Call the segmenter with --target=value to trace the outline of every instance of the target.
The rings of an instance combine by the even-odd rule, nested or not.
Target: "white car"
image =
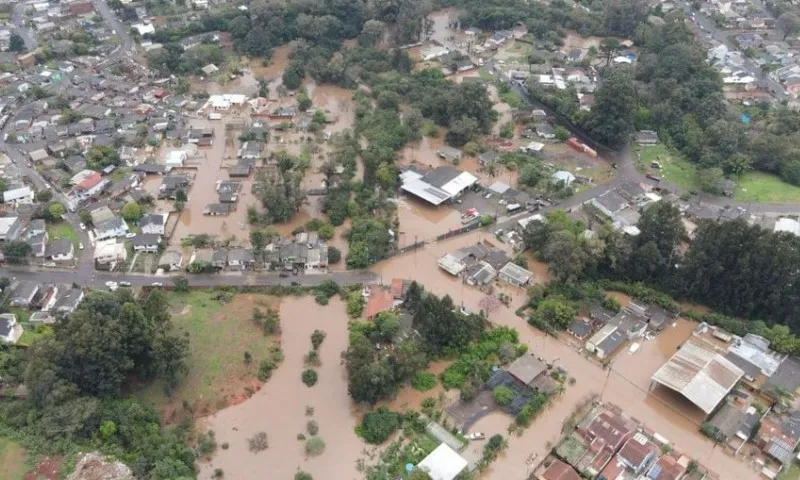
[[[154,287],[160,287],[164,285],[160,282],[154,282],[150,285]]]
[[[125,235],[125,238],[134,238],[136,235],[136,233],[132,232],[130,232]]]
[[[84,244],[81,242],[80,241],[78,246],[80,250],[84,250]]]
[[[481,440],[485,439],[485,434],[481,432],[474,432],[474,433],[467,434],[465,438],[469,440]]]
[[[110,291],[116,291],[119,287],[118,283],[113,281],[107,281],[105,284]]]
[[[86,225],[84,223],[80,223],[79,226],[81,230],[86,230]]]

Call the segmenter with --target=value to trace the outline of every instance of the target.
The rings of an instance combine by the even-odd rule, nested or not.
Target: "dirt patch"
[[[26,474],[23,478],[25,480],[41,480],[45,479],[50,480],[56,480],[60,478],[60,469],[64,459],[64,457],[59,455],[60,456],[46,457],[39,462],[34,470]]]

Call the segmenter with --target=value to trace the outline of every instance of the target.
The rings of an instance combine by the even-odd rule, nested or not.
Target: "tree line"
[[[29,393],[27,397],[0,402],[0,430],[18,440],[33,452],[47,454],[75,451],[79,448],[94,448],[114,456],[130,466],[137,478],[160,479],[186,479],[194,477],[194,452],[185,443],[191,432],[191,423],[180,426],[161,428],[158,413],[133,398],[123,398],[122,389],[133,377],[143,381],[163,380],[166,388],[172,388],[186,372],[187,339],[173,331],[166,300],[161,292],[153,291],[142,301],[136,301],[129,292],[89,294],[76,311],[63,318],[55,325],[53,333],[37,340],[26,350],[10,347],[0,349],[0,375],[6,384],[25,383]]]
[[[701,220],[690,246],[683,252],[681,247],[687,239],[679,210],[671,202],[661,201],[646,207],[637,224],[640,233],[635,236],[626,235],[602,224],[592,235],[585,235],[587,225],[581,221],[573,220],[560,211],[546,213],[545,222],[531,222],[524,233],[525,245],[547,263],[555,283],[573,286],[586,281],[609,280],[644,283],[684,299],[704,304],[724,314],[755,320],[762,319],[766,328],[785,325],[795,332],[800,332],[800,309],[796,300],[800,297],[800,238],[788,233],[774,232],[750,225],[743,220],[724,222]]]

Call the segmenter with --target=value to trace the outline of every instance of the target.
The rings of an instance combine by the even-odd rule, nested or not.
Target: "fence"
[[[449,238],[473,231],[482,227],[480,220],[474,222],[456,229],[451,230],[447,232],[436,237],[436,241],[444,240]]]

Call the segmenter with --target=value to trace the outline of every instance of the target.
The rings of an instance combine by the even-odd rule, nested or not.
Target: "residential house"
[[[264,143],[260,141],[245,141],[242,145],[238,152],[238,158],[245,159],[260,159],[264,148]]]
[[[10,189],[3,192],[3,203],[17,205],[22,204],[31,204],[34,200],[34,192],[30,187],[26,186],[24,187]]]
[[[659,140],[658,134],[654,131],[650,130],[642,130],[634,133],[634,138],[635,142],[639,145],[645,146],[649,146],[656,145]]]
[[[96,242],[94,253],[94,260],[97,265],[105,266],[109,266],[112,264],[123,262],[127,260],[127,249],[124,243],[118,243],[115,238]]]
[[[91,208],[89,212],[93,225],[99,225],[105,222],[116,218],[116,215],[111,209],[108,205],[103,205],[95,204],[97,208]]]
[[[743,32],[735,37],[736,42],[742,50],[746,50],[750,48],[758,48],[762,45],[763,41],[763,37],[757,33],[747,32]]]
[[[618,453],[617,458],[628,470],[633,472],[637,476],[643,474],[653,460],[661,450],[647,438],[647,436],[641,433],[637,433],[626,442]]]
[[[69,289],[65,289],[60,292],[54,305],[50,311],[58,313],[71,313],[77,308],[84,298],[84,292],[78,288],[71,288]]]
[[[228,249],[222,248],[213,250],[211,261],[212,267],[219,269],[223,269],[227,266],[228,262]]]
[[[161,236],[157,234],[152,234],[142,233],[133,237],[133,247],[134,251],[146,253],[158,253],[159,247],[161,240]]]
[[[479,155],[479,163],[482,165],[489,165],[495,162],[499,157],[499,153],[493,150],[489,150]]]
[[[147,234],[165,235],[166,224],[167,220],[167,214],[147,214],[140,219],[139,223],[142,233]]]
[[[395,299],[390,291],[379,287],[370,288],[370,293],[364,309],[364,315],[367,320],[374,320],[378,314],[389,310],[393,308],[395,304]]]
[[[518,287],[522,287],[528,284],[533,277],[533,273],[526,269],[519,266],[512,262],[509,262],[499,270],[498,275],[500,280],[507,282]]]
[[[7,344],[16,344],[21,337],[24,331],[22,325],[18,324],[15,315],[10,313],[0,314],[0,342]]]
[[[14,241],[19,236],[21,228],[19,217],[0,217],[0,242]]]
[[[766,455],[784,465],[788,464],[794,457],[793,453],[800,441],[800,429],[797,424],[790,419],[781,423],[775,416],[769,416],[762,421],[754,442],[762,451]],[[800,412],[795,412],[795,415],[800,416]]]
[[[579,474],[569,465],[556,458],[550,465],[539,477],[540,480],[582,480]]]
[[[203,212],[204,215],[217,216],[224,216],[230,214],[235,208],[235,204],[229,203],[213,203],[205,206]]]
[[[85,169],[86,167],[86,162],[83,156],[77,155],[72,155],[63,160],[64,167],[71,173],[75,174]]]
[[[227,260],[227,265],[234,269],[241,270],[254,268],[255,260],[253,252],[251,249],[239,248],[233,248],[228,251]]]
[[[95,224],[95,237],[99,240],[103,240],[122,237],[126,235],[129,231],[128,225],[126,223],[121,217],[115,217]]]
[[[592,331],[590,323],[586,319],[580,318],[575,318],[568,328],[568,332],[576,338],[580,340],[585,340]]]
[[[167,251],[162,254],[159,260],[158,264],[158,268],[164,269],[166,271],[176,271],[181,269],[182,261],[183,258],[181,253],[178,251]]]
[[[62,238],[58,239],[55,239],[47,244],[46,249],[45,257],[47,260],[58,261],[71,261],[74,256],[74,245],[70,239],[66,238]]]
[[[556,135],[555,129],[548,123],[542,123],[536,124],[536,133],[540,138],[547,139],[555,139]]]
[[[48,234],[45,232],[26,239],[26,243],[31,246],[31,255],[35,258],[44,258],[46,251],[46,247],[48,239]]]
[[[37,296],[40,292],[41,288],[39,284],[33,281],[20,281],[13,287],[13,291],[10,301],[11,306],[29,307],[34,304]]]
[[[455,163],[461,159],[462,155],[461,151],[453,147],[447,146],[442,146],[437,152],[438,156],[443,159],[451,163]]]
[[[42,219],[32,219],[28,225],[25,232],[25,236],[30,239],[43,234],[46,233],[46,222]]]
[[[604,410],[591,419],[585,426],[580,425],[574,434],[587,446],[586,453],[573,464],[579,472],[584,473],[591,477],[598,475],[607,464],[614,463],[610,461],[614,455],[633,434],[637,427],[637,423],[625,415],[608,410]]]
[[[658,458],[658,459],[650,468],[647,472],[646,478],[650,480],[680,480],[683,476],[687,469],[688,461],[684,462],[686,465],[680,462],[680,460],[675,458],[669,454],[665,454]]]
[[[484,261],[480,261],[467,267],[465,274],[465,280],[468,285],[475,286],[480,286],[490,284],[497,276],[497,271],[488,263]]]
[[[609,324],[602,328],[586,342],[586,350],[596,354],[598,358],[602,360],[607,358],[619,349],[627,339],[627,335],[619,329],[617,325]]]
[[[51,325],[56,323],[56,319],[50,312],[44,311],[37,311],[33,312],[29,318],[29,322],[32,326],[45,325]]]
[[[75,185],[74,192],[77,198],[81,200],[87,199],[102,192],[105,187],[109,182],[108,180],[103,178],[98,172],[91,172],[83,177],[83,179]]]

